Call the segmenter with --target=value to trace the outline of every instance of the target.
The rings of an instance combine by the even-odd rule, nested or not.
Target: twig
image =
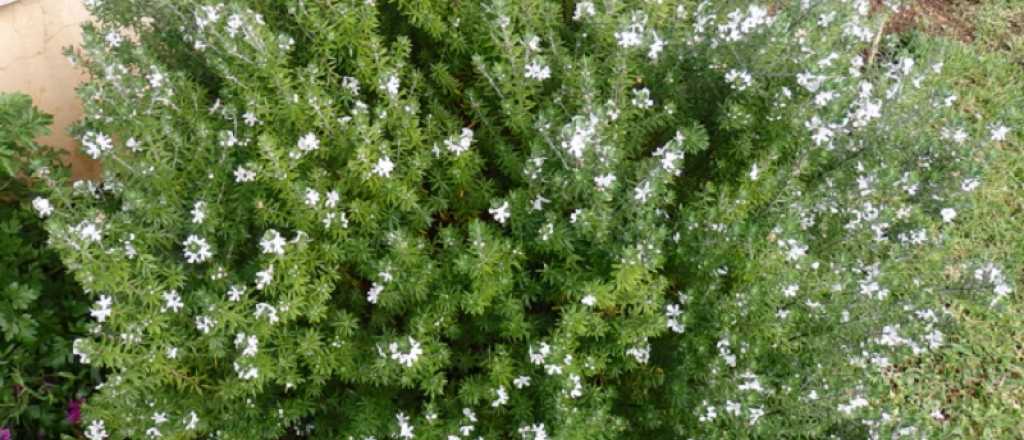
[[[873,63],[878,51],[878,47],[882,36],[883,35],[890,16],[886,16],[886,18],[882,22],[875,36],[869,53],[867,62],[867,66],[871,66]]]

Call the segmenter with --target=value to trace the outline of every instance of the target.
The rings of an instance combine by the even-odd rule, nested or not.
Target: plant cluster
[[[80,90],[87,116],[75,129],[87,154],[103,162],[104,181],[59,188],[47,199],[51,244],[91,299],[87,335],[72,344],[78,360],[108,372],[86,406],[87,438],[392,438],[514,438],[533,439],[918,436],[940,431],[953,414],[943,399],[893,399],[895,385],[944,349],[963,324],[950,303],[998,309],[1012,300],[1020,263],[988,248],[951,245],[983,229],[969,214],[986,187],[986,167],[1016,135],[1016,107],[970,108],[955,72],[971,61],[936,50],[914,51],[913,42],[881,38],[885,11],[873,11],[870,0],[809,0],[768,4],[702,1],[314,1],[90,0],[97,22],[86,27],[83,49],[68,54],[92,76]]]
[[[43,227],[43,219],[55,209],[43,195],[66,177],[67,169],[59,162],[57,152],[38,145],[33,139],[47,131],[52,118],[34,108],[29,97],[21,94],[0,94],[0,436],[13,434],[26,437],[51,436],[68,430],[70,422],[78,421],[77,408],[70,413],[64,411],[78,407],[78,395],[88,371],[75,364],[69,350],[75,335],[82,333],[87,306],[81,291],[65,272],[56,253],[47,247],[47,235]]]

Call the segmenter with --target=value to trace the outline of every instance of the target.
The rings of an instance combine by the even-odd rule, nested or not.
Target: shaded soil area
[[[902,8],[888,19],[885,26],[884,34],[900,33],[915,29],[935,35],[942,35],[957,39],[964,42],[971,42],[974,38],[974,31],[973,27],[967,18],[966,9],[970,8],[974,1],[924,0],[915,0]],[[881,12],[888,8],[884,4],[884,0],[871,0],[873,12]]]

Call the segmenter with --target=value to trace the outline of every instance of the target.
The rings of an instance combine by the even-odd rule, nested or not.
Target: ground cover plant
[[[968,80],[978,66],[966,47],[883,31],[897,4],[833,0],[774,3],[662,1],[337,2],[97,0],[87,2],[98,19],[71,57],[92,75],[80,90],[87,116],[75,130],[86,153],[103,161],[104,181],[60,189],[48,198],[51,244],[92,300],[87,335],[73,343],[78,359],[107,373],[85,406],[86,438],[523,438],[530,439],[928,436],[970,427],[972,400],[935,392],[931,365],[956,366],[968,340],[987,337],[965,330],[976,313],[1007,320],[1014,307],[1021,258],[1002,219],[1016,218],[1012,203],[993,203],[1019,187],[1006,163],[1020,124],[1021,94],[983,95]],[[1012,78],[1014,65],[988,60],[991,71]],[[985,369],[1015,381],[1012,363]]]
[[[56,152],[39,145],[32,139],[47,131],[51,118],[34,107],[29,97],[21,94],[0,94],[0,439],[18,438],[53,437],[62,432],[69,432],[79,417],[79,399],[88,377],[88,370],[75,363],[70,353],[73,336],[81,334],[88,305],[81,291],[65,273],[57,255],[46,246],[47,236],[43,228],[43,218],[54,209],[44,198],[49,188],[64,181],[67,173]]]

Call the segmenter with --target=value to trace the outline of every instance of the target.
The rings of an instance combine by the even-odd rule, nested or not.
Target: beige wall
[[[80,24],[89,18],[82,5],[82,0],[17,0],[11,4],[0,6],[0,92],[22,91],[32,96],[36,104],[41,110],[54,115],[53,134],[40,139],[41,143],[67,149],[73,153],[70,157],[75,178],[92,178],[98,175],[99,166],[79,152],[77,143],[67,135],[66,130],[69,124],[79,119],[82,112],[73,88],[85,77],[63,56],[63,48],[80,43]]]

